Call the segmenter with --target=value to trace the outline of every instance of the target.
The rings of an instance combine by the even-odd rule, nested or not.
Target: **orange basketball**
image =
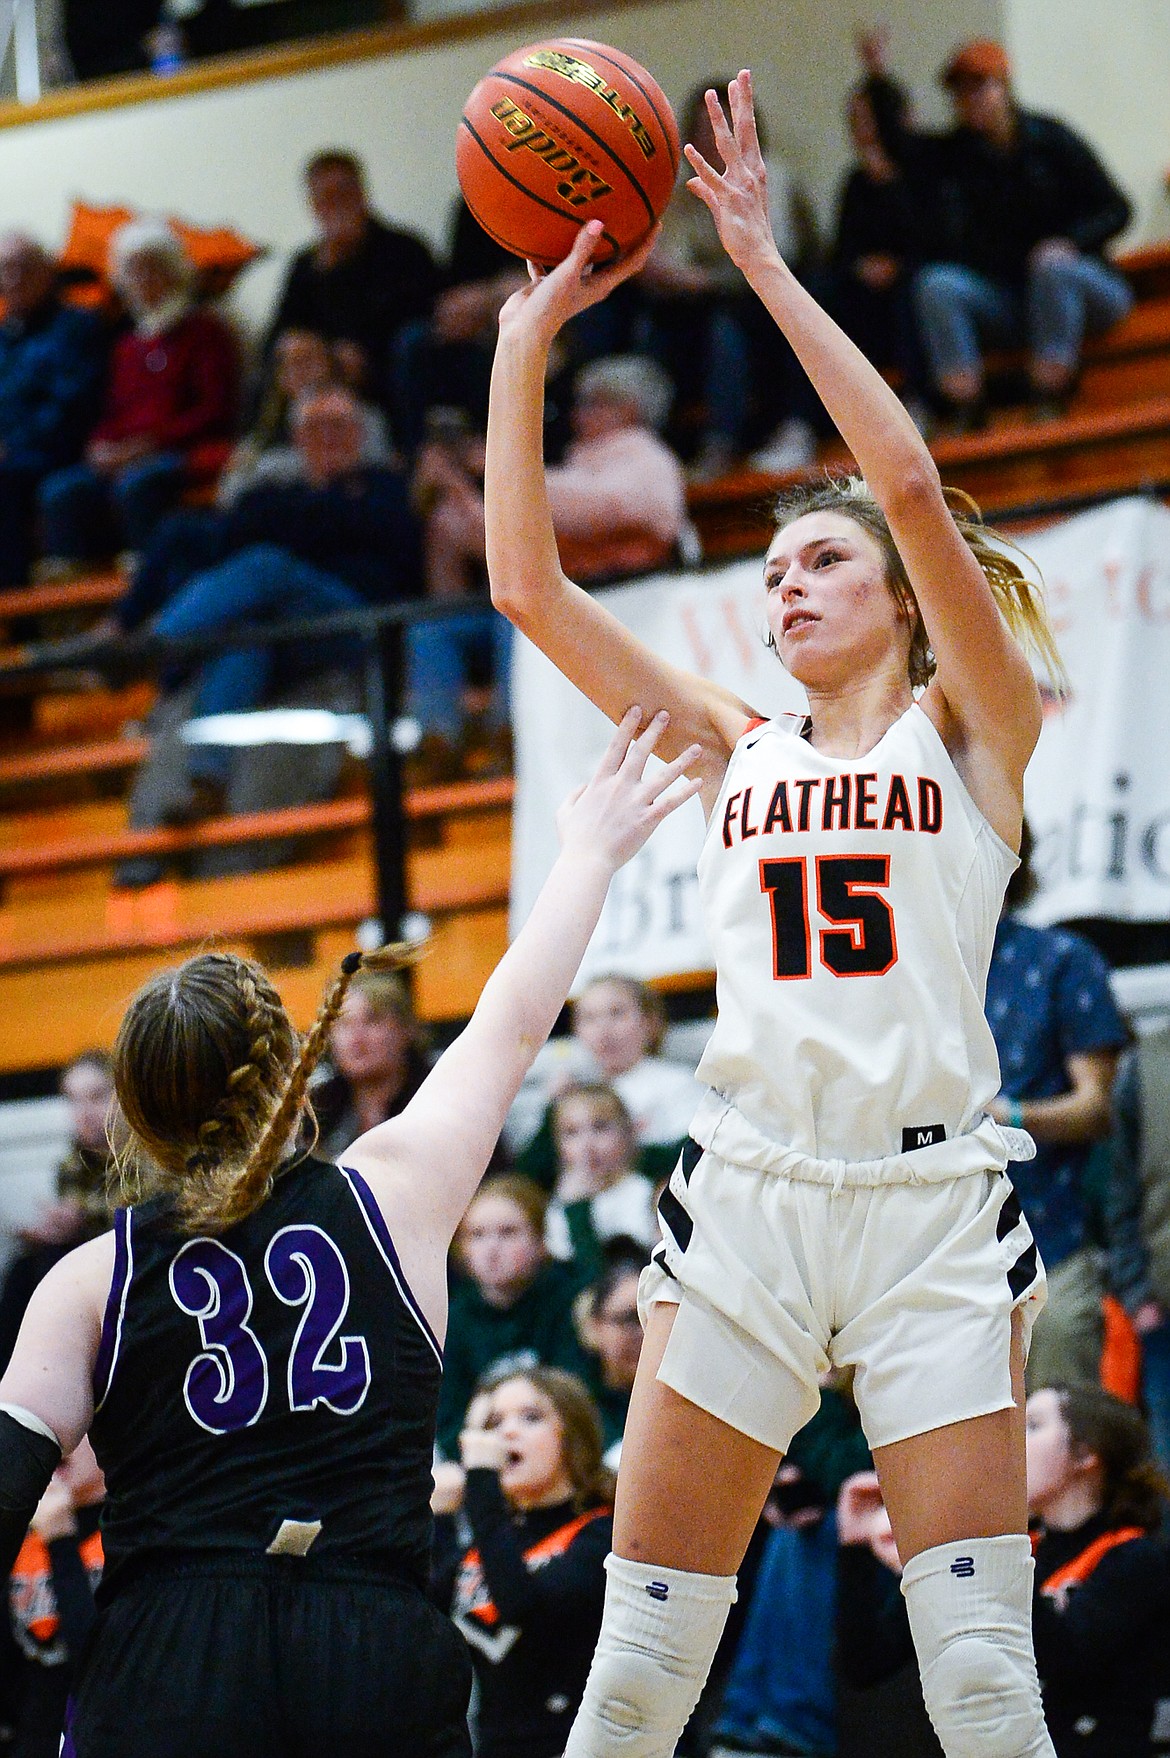
[[[470,94],[457,132],[456,169],[465,200],[482,227],[506,249],[546,267],[565,258],[582,226],[597,217],[606,228],[593,260],[603,265],[625,255],[643,239],[663,211],[674,187],[680,152],[677,125],[668,100],[648,72],[623,52],[585,39],[557,38],[518,49],[500,61]]]

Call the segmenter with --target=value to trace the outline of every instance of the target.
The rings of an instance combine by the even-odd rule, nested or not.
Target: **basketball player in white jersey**
[[[781,1456],[817,1404],[817,1376],[828,1364],[849,1365],[894,1529],[927,1702],[947,1758],[1051,1758],[1032,1656],[1024,1471],[1022,1364],[1029,1324],[1043,1297],[1043,1271],[1004,1167],[1031,1147],[987,1116],[1000,1077],[981,1003],[995,924],[1021,832],[1023,774],[1041,725],[1039,695],[1017,633],[1058,664],[1038,596],[975,523],[952,515],[928,450],[895,396],[781,262],[771,232],[748,74],[730,85],[730,128],[713,92],[707,97],[723,172],[688,147],[693,192],[711,209],[725,247],[790,341],[865,477],[817,487],[782,507],[763,575],[769,643],[809,696],[805,720],[761,721],[733,695],[661,661],[560,571],[540,463],[547,350],[560,326],[641,265],[654,241],[617,270],[590,272],[595,227],[586,226],[567,261],[503,307],[493,383],[485,488],[492,599],[606,713],[615,719],[632,698],[670,710],[670,751],[696,741],[708,827],[698,875],[718,977],[719,1022],[698,1074],[709,1090],[660,1209],[664,1236],[642,1286],[646,1339],[626,1430],[602,1635],[566,1758],[668,1758],[702,1685],[734,1594],[734,1576]]]

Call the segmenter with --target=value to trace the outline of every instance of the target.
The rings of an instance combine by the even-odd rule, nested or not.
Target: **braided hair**
[[[307,1086],[352,979],[359,969],[395,970],[414,961],[415,948],[395,944],[373,954],[351,953],[344,960],[306,1037],[300,1040],[270,979],[259,964],[226,951],[205,952],[153,977],[133,999],[120,1026],[113,1053],[115,1091],[132,1138],[117,1167],[125,1200],[164,1191],[172,1196],[181,1225],[190,1232],[219,1232],[241,1221],[264,1202],[308,1104]]]
[[[1055,690],[1065,690],[1068,681],[1047,613],[1042,591],[1006,549],[1018,547],[984,524],[978,504],[963,491],[946,487],[943,492],[958,532],[974,554],[1005,622],[1015,638],[1042,663]],[[909,674],[912,687],[926,686],[935,671],[935,661],[913,588],[885,515],[867,483],[859,476],[832,477],[785,491],[774,505],[773,516],[778,530],[807,513],[835,511],[851,519],[878,540],[886,560],[887,584],[907,616],[911,631]]]

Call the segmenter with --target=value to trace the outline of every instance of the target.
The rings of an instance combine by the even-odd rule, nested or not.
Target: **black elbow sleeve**
[[[0,1579],[7,1579],[26,1535],[35,1510],[62,1456],[59,1445],[47,1436],[27,1427],[6,1410],[0,1410]]]

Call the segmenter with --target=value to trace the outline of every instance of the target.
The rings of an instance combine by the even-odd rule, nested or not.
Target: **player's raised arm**
[[[639,850],[655,827],[675,808],[699,792],[699,781],[683,776],[701,755],[694,744],[665,766],[646,773],[647,759],[665,737],[667,718],[662,712],[635,738],[642,713],[634,708],[624,716],[593,779],[567,802],[560,815],[561,852],[521,931],[486,984],[470,1023],[445,1053],[401,1114],[361,1136],[344,1158],[367,1176],[379,1198],[445,1248],[481,1178],[522,1078],[555,1022],[599,916],[613,873]]]
[[[726,249],[787,337],[884,513],[919,605],[937,665],[935,686],[958,723],[958,738],[984,748],[1002,768],[1017,792],[1040,725],[1039,695],[1026,658],[1007,627],[983,571],[948,508],[935,463],[904,407],[876,370],[802,286],[780,258],[768,219],[766,175],[756,130],[750,74],[742,71],[729,87],[730,126],[713,91],[706,98],[724,171],[720,174],[688,144],[685,153],[695,174],[688,187],[710,209]]]
[[[502,309],[489,406],[485,484],[487,560],[493,601],[611,720],[619,721],[632,700],[644,704],[648,713],[664,706],[672,717],[662,745],[662,755],[673,756],[694,741],[701,743],[704,793],[716,792],[730,750],[752,713],[733,695],[661,660],[594,599],[566,578],[560,565],[545,483],[542,445],[545,377],[550,346],[562,326],[644,265],[656,234],[617,268],[593,271],[591,258],[600,234],[595,222],[582,230],[568,258],[546,275],[533,270],[529,286],[512,296]]]

